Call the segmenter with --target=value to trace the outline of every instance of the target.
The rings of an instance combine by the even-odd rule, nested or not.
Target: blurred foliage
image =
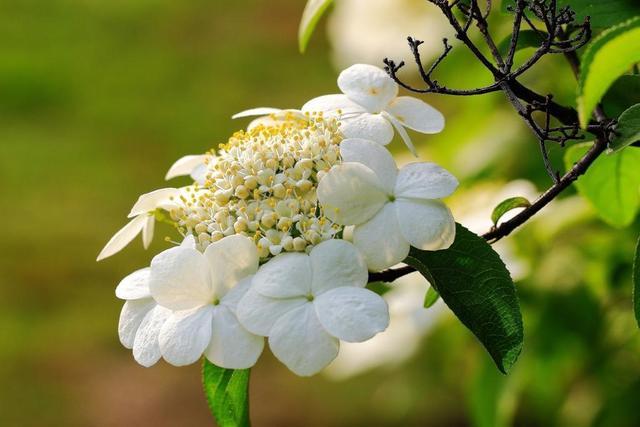
[[[211,422],[199,382],[199,367],[174,368],[162,363],[148,371],[134,363],[130,353],[118,344],[116,329],[120,304],[112,293],[119,279],[145,264],[164,244],[159,238],[148,253],[138,243],[101,264],[93,262],[100,248],[124,222],[126,213],[138,194],[163,186],[162,176],[174,159],[213,147],[245,123],[230,121],[231,114],[253,106],[297,107],[310,97],[335,91],[335,76],[321,28],[304,57],[297,53],[296,31],[304,3],[294,0],[215,2],[203,0],[112,0],[4,0],[0,5],[0,211],[8,221],[0,255],[0,426],[206,425]],[[530,273],[517,284],[526,327],[523,354],[509,376],[499,374],[478,342],[451,316],[446,316],[421,343],[420,350],[405,364],[381,368],[342,382],[297,378],[267,355],[252,373],[252,416],[256,426],[422,426],[429,425],[466,426],[640,426],[637,402],[640,391],[640,342],[631,304],[631,266],[640,223],[619,231],[606,225],[571,191],[508,240],[516,257],[527,262]],[[524,177],[541,190],[550,185],[535,142],[499,93],[473,98],[428,97],[447,116],[447,128],[440,136],[414,136],[424,158],[436,160],[462,178],[461,194]],[[574,105],[575,80],[560,56],[545,58],[523,81],[541,92],[554,92],[556,101]],[[491,79],[463,49],[455,49],[439,71],[438,79],[453,87],[474,87]],[[499,35],[506,36],[509,24],[498,14],[491,23]],[[561,170],[563,149],[550,146],[552,162]],[[408,157],[400,142],[393,142],[399,158]],[[487,222],[493,206],[475,206],[471,211],[488,211]],[[452,198],[452,205],[464,205],[464,197]]]

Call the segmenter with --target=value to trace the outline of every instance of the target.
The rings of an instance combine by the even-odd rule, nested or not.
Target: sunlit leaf
[[[634,309],[636,320],[640,327],[640,238],[637,244],[634,258],[633,275],[633,291]]]
[[[427,291],[425,297],[424,302],[424,306],[425,308],[429,308],[431,307],[439,300],[440,296],[433,286],[430,286]]]
[[[446,250],[436,251],[424,251],[413,248],[405,262],[418,270],[438,292],[447,305],[466,327],[470,329],[485,347],[501,372],[507,373],[516,361],[521,351],[523,342],[523,325],[515,287],[508,271],[499,256],[485,240],[458,224],[456,228],[456,237],[452,246]]]
[[[531,205],[528,199],[521,197],[513,197],[505,200],[499,203],[494,209],[491,216],[492,222],[496,225],[502,216],[511,210],[519,208],[525,208]]]
[[[615,131],[616,131],[616,138],[611,142],[610,147],[614,152],[619,150],[640,140],[640,104],[636,104],[625,111],[619,118]]]
[[[584,129],[587,125],[592,112],[615,80],[629,70],[632,65],[640,61],[640,17],[636,17],[604,32],[590,44],[582,57],[577,100],[580,122]]]
[[[248,390],[250,373],[250,369],[234,370],[221,368],[213,364],[204,357],[203,368],[203,385],[206,398],[210,409],[216,420],[217,425],[221,427],[250,427]]]
[[[298,35],[299,49],[302,54],[305,51],[311,36],[313,33],[318,22],[333,1],[334,0],[308,0],[304,9],[299,26]]]
[[[629,225],[634,219],[640,205],[640,149],[633,147],[629,147],[611,156],[601,156],[597,158],[584,175],[580,177],[575,183],[580,194],[592,204],[601,218],[613,226],[622,227]],[[565,154],[565,164],[567,169],[571,168],[588,150],[593,143],[582,143],[570,147]]]

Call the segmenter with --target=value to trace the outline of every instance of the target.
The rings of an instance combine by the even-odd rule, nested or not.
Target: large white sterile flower
[[[364,255],[370,270],[377,271],[390,267],[402,261],[408,254],[411,246],[424,250],[436,250],[448,248],[453,242],[455,235],[455,223],[449,208],[438,199],[448,196],[456,189],[458,182],[456,178],[436,164],[427,162],[411,163],[398,170],[390,153],[383,147],[370,141],[359,139],[348,139],[341,142],[340,151],[344,163],[334,166],[319,182],[317,194],[325,215],[334,222],[344,225],[355,225],[353,232],[353,242]]]
[[[253,333],[269,337],[269,344],[273,354],[297,375],[310,376],[320,371],[337,356],[341,340],[352,342],[362,342],[387,328],[389,321],[388,309],[384,300],[373,292],[364,288],[368,279],[366,265],[361,255],[353,245],[343,240],[334,239],[323,242],[314,247],[309,254],[297,253],[288,253],[277,256],[262,266],[252,280],[252,286],[239,303],[237,313],[242,325]]]
[[[412,153],[416,154],[415,148],[404,127],[426,134],[439,133],[444,127],[444,116],[438,111],[419,99],[407,96],[398,96],[398,85],[380,68],[365,64],[356,64],[342,71],[338,78],[338,86],[343,94],[326,95],[312,99],[302,107],[302,111],[340,112],[341,131],[345,138],[362,138],[371,140],[383,145],[392,141],[394,126]]]
[[[154,213],[157,208],[167,208],[175,206],[176,200],[181,194],[179,189],[173,188],[160,189],[141,195],[130,211],[128,217],[133,219],[115,234],[105,246],[97,257],[97,261],[99,261],[113,255],[121,250],[128,244],[142,231],[143,247],[147,249],[153,238],[155,219]]]
[[[170,168],[165,177],[165,180],[169,180],[175,177],[189,175],[198,185],[203,185],[205,181],[207,172],[207,163],[206,165],[207,157],[213,160],[214,156],[200,155],[186,155],[177,160]]]
[[[142,365],[146,367],[152,366],[161,358],[161,354],[158,340],[160,329],[171,313],[169,309],[158,305],[151,295],[149,287],[150,268],[147,267],[136,271],[125,277],[118,285],[115,292],[117,297],[126,301],[121,311],[118,329],[120,341],[125,348],[132,349],[135,360]],[[182,243],[180,247],[195,248],[195,241],[193,236],[188,236]]]
[[[158,341],[158,336],[161,326],[170,314],[170,310],[157,305],[155,301],[151,296],[149,289],[149,268],[144,268],[129,275],[122,280],[116,289],[116,297],[126,300],[121,311],[118,329],[120,341],[125,348],[132,349],[135,360],[143,366],[148,367],[156,363],[161,357]]]
[[[158,304],[171,310],[171,314],[161,328],[158,341],[162,356],[169,363],[178,366],[194,363],[203,355],[213,363],[221,367],[231,369],[244,369],[254,365],[263,349],[265,339],[249,332],[240,325],[235,314],[237,303],[247,290],[250,284],[251,276],[258,270],[258,255],[256,247],[250,238],[239,235],[229,236],[209,245],[203,254],[192,247],[181,246],[169,249],[154,257],[151,263],[149,285],[151,294]]]

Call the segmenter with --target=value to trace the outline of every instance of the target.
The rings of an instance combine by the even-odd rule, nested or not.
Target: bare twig
[[[433,78],[433,74],[452,49],[445,39],[443,53],[425,70],[419,50],[422,41],[409,38],[409,44],[422,79],[426,85],[425,89],[416,88],[402,82],[396,73],[404,64],[385,59],[387,73],[402,87],[415,92],[465,96],[501,91],[529,127],[538,141],[545,168],[553,180],[553,184],[534,202],[511,219],[495,226],[481,237],[493,244],[526,222],[553,200],[583,174],[606,149],[613,135],[614,121],[606,117],[601,107],[595,109],[592,122],[587,126],[587,131],[596,135],[596,139],[589,151],[562,176],[552,168],[548,154],[546,144],[552,142],[564,147],[568,141],[583,139],[584,135],[580,130],[577,113],[574,109],[554,102],[551,95],[543,96],[518,82],[517,78],[528,71],[545,55],[561,53],[565,56],[576,75],[579,71],[579,60],[575,51],[586,44],[591,37],[589,17],[579,24],[574,23],[575,13],[568,7],[558,8],[556,0],[514,0],[515,7],[508,7],[514,15],[512,33],[508,51],[504,54],[499,51],[490,34],[487,19],[491,6],[491,1],[487,0],[487,7],[482,12],[477,0],[473,0],[463,3],[459,0],[427,0],[439,7],[455,31],[456,36],[487,70],[493,77],[494,83],[479,88],[460,90],[441,85]],[[541,36],[541,44],[531,56],[514,70],[513,64],[521,29],[524,24]],[[409,266],[369,274],[370,281],[392,281],[415,270]],[[468,32],[474,21],[495,64],[488,59],[469,37]],[[454,6],[460,10],[465,19],[462,25],[453,12]],[[543,24],[544,30],[538,28],[528,14]],[[536,120],[536,115],[542,115],[541,124]],[[554,120],[562,125],[551,125]]]

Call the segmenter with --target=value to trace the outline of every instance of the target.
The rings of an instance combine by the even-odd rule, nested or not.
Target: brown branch
[[[506,236],[529,219],[538,212],[570,185],[580,176],[585,173],[598,156],[606,150],[607,146],[607,138],[597,138],[594,144],[586,154],[566,173],[561,177],[559,181],[552,186],[527,208],[522,211],[511,219],[503,223],[481,236],[492,243]]]
[[[554,103],[550,95],[542,96],[521,84],[515,79],[532,67],[544,54],[563,53],[574,72],[579,72],[579,60],[575,51],[590,39],[591,33],[588,17],[581,25],[573,26],[574,14],[569,7],[557,8],[556,0],[551,0],[547,3],[541,0],[516,0],[514,23],[509,49],[506,57],[502,57],[491,37],[486,20],[490,7],[489,2],[485,14],[481,12],[476,0],[471,0],[469,7],[464,7],[456,1],[451,4],[446,0],[428,0],[439,7],[456,32],[456,37],[468,48],[493,76],[495,83],[487,87],[462,91],[451,91],[456,95],[473,95],[501,90],[536,136],[540,144],[545,165],[554,180],[553,185],[528,207],[509,220],[502,223],[481,236],[491,244],[508,235],[526,222],[547,205],[589,169],[592,164],[606,149],[611,138],[613,121],[607,118],[600,106],[596,108],[587,130],[596,135],[596,140],[588,152],[561,177],[551,169],[545,146],[546,141],[556,142],[563,146],[566,141],[580,138],[576,110]],[[514,71],[511,70],[521,26],[523,21],[542,34],[527,17],[525,8],[534,14],[545,25],[546,37],[543,43],[529,59]],[[423,67],[418,48],[421,43],[410,38],[409,43],[427,89],[416,89],[401,83],[395,72],[405,64],[396,65],[393,61],[385,59],[387,72],[397,83],[410,90],[423,93],[447,93],[450,89],[438,85],[431,75],[452,48],[445,42],[445,51],[426,72]],[[369,274],[369,281],[391,282],[416,270],[409,266]],[[467,31],[474,20],[497,65],[493,64],[468,37]],[[468,19],[462,26],[451,10],[456,4]],[[537,111],[543,112],[545,116],[544,127],[537,124],[532,115]],[[551,127],[551,116],[561,122],[564,126]],[[569,37],[573,32],[570,28],[579,30],[577,36]],[[562,29],[564,24],[567,28],[567,33]]]

